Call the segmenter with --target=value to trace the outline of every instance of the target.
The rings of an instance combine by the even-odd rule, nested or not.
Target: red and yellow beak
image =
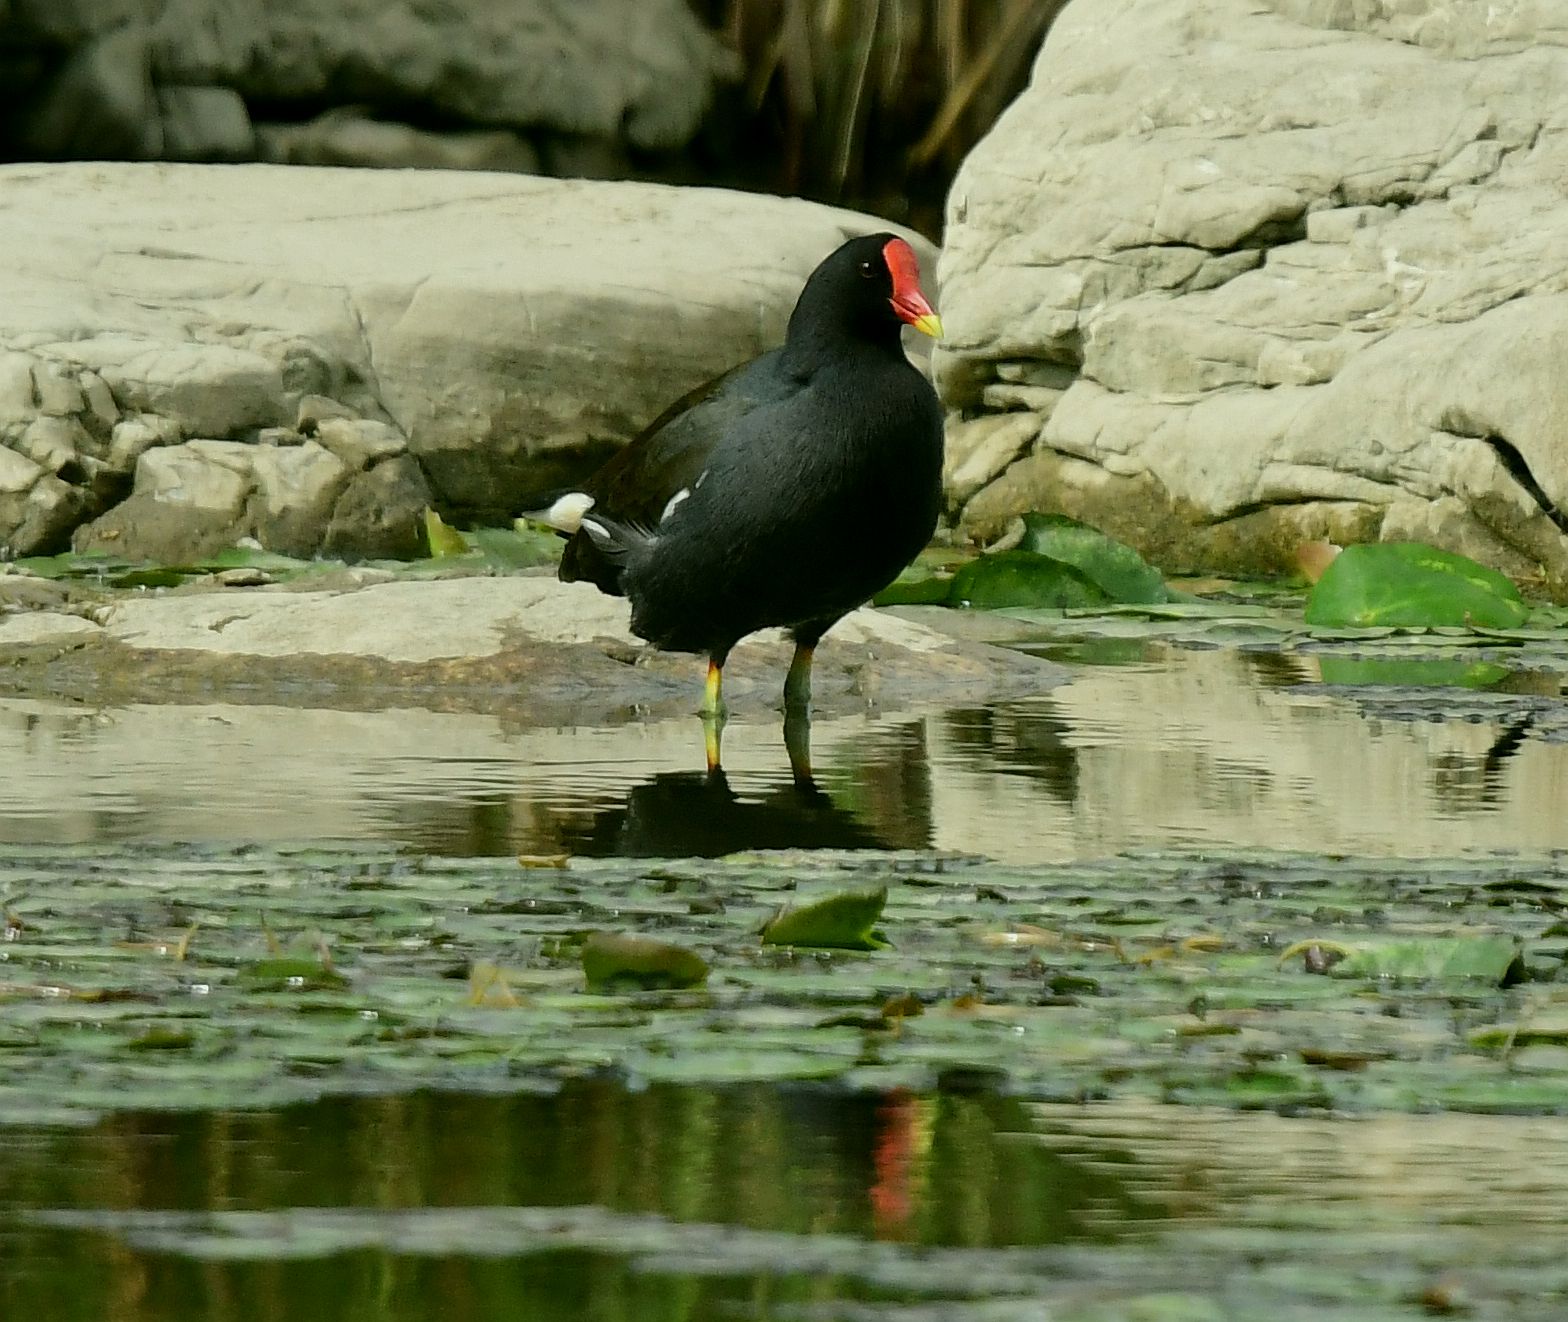
[[[895,238],[884,246],[884,257],[893,281],[893,294],[890,302],[897,316],[923,334],[939,339],[944,332],[940,318],[920,289],[918,261],[912,248],[904,240]]]

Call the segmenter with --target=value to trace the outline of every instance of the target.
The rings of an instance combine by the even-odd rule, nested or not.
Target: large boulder
[[[950,500],[971,533],[990,538],[1023,508],[1060,509],[1135,542],[1168,568],[1279,569],[1302,539],[1425,538],[1562,590],[1568,578],[1568,392],[1561,383],[1568,346],[1568,42],[1568,7],[1433,0],[1372,4],[1317,0],[1077,0],[1057,20],[1026,91],[967,161],[953,187],[941,270],[948,345],[937,366],[945,398],[970,418],[950,433]]]
[[[406,555],[417,546],[417,516],[427,503],[458,519],[503,519],[524,493],[574,478],[634,434],[671,399],[777,342],[806,274],[848,235],[882,227],[876,219],[796,200],[645,184],[564,182],[501,174],[148,164],[0,166],[0,248],[19,257],[0,304],[0,556],[78,548],[183,560],[247,538],[289,554]]]
[[[257,150],[251,108],[273,113],[363,102],[446,124],[486,126],[507,137],[583,139],[646,150],[680,147],[696,132],[717,80],[733,71],[734,58],[703,28],[684,0],[463,0],[437,4],[408,0],[273,0],[253,5],[227,0],[13,0],[0,9],[0,37],[14,110],[0,136],[11,150],[45,157],[247,159]],[[506,162],[533,160],[527,140],[500,154]],[[399,147],[383,134],[368,146],[382,155]],[[402,144],[417,154],[434,146],[428,135]],[[361,131],[358,151],[374,129]]]

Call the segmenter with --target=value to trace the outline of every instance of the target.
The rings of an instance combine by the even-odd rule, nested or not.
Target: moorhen
[[[917,257],[904,239],[884,232],[849,240],[810,274],[791,316],[784,344],[684,396],[579,487],[534,497],[529,515],[570,536],[558,570],[562,581],[585,579],[632,602],[632,631],[662,650],[705,653],[710,661],[702,714],[722,718],[722,669],[733,644],[754,631],[773,626],[789,628],[797,645],[784,688],[786,711],[803,712],[809,703],[812,650],[831,626],[891,582],[931,539],[939,513],[943,426],[937,395],[906,357],[899,338],[903,323],[940,337],[941,322],[920,289]]]

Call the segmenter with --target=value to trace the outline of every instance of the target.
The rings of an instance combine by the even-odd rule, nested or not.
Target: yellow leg
[[[784,739],[794,781],[797,786],[810,787],[814,782],[810,746],[810,734],[811,728],[809,712],[802,708],[786,708],[783,724]]]
[[[704,713],[702,717],[704,736],[706,768],[710,775],[721,770],[721,744],[725,721],[723,714],[713,715]]]
[[[811,672],[814,655],[814,646],[798,642],[786,677],[784,689],[784,703],[786,711],[794,710],[805,711],[809,709],[811,698]]]
[[[708,667],[704,698],[700,712],[704,729],[705,756],[708,773],[713,773],[721,767],[721,743],[726,714],[722,693],[722,663],[710,657]]]
[[[722,717],[725,713],[722,692],[722,664],[710,658],[707,672],[704,699],[699,713],[705,717]]]

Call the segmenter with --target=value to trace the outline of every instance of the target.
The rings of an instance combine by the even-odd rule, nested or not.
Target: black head
[[[790,320],[788,338],[791,345],[850,337],[896,347],[902,325],[908,323],[929,336],[940,337],[942,323],[920,289],[918,260],[909,244],[898,236],[886,232],[850,239],[827,257],[809,277]]]

